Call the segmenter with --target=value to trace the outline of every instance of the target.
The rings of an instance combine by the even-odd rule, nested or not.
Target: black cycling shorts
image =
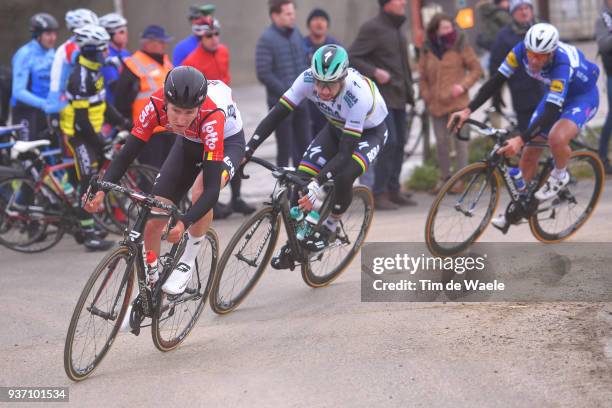
[[[339,142],[342,135],[342,130],[328,123],[327,123],[311,143],[307,149],[297,169],[316,177],[324,166],[338,153]],[[358,164],[361,169],[361,174],[365,173],[370,166],[375,160],[378,154],[387,140],[388,131],[384,121],[376,127],[364,130],[359,141],[357,146],[353,152],[352,159]]]
[[[180,201],[191,188],[201,170],[204,154],[204,145],[200,143],[191,141],[183,137],[178,136],[156,179],[153,187],[152,194],[169,199],[177,205]],[[240,132],[224,140],[224,169],[222,175],[223,186],[234,176],[245,153],[245,139],[243,129]]]

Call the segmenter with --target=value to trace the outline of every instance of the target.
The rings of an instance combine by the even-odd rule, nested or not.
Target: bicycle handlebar
[[[111,190],[128,195],[132,200],[143,203],[148,207],[162,209],[168,211],[172,216],[179,217],[182,215],[181,213],[175,205],[162,202],[150,195],[143,192],[138,192],[132,189],[109,182],[92,179],[87,193],[85,202],[89,201],[92,195],[101,190],[106,192]]]
[[[500,136],[504,136],[509,135],[510,131],[506,129],[500,129],[491,127],[481,122],[468,118],[463,123],[462,127],[467,124],[472,126],[472,128],[482,135],[491,137]],[[460,132],[456,132],[456,137],[460,140],[469,141],[469,136],[465,137],[461,136]]]
[[[284,178],[292,183],[305,188],[309,183],[309,181],[302,178],[297,175],[291,170],[281,167],[275,165],[263,159],[256,157],[251,157],[249,161],[259,165],[271,171],[275,178]],[[250,176],[244,173],[244,168],[247,162],[240,166],[239,172],[240,177],[244,179],[250,178]]]

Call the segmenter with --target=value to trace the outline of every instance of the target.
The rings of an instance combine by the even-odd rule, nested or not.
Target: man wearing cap
[[[513,0],[510,4],[510,10],[512,18],[512,22],[501,29],[495,38],[491,51],[491,56],[489,70],[490,76],[494,76],[498,69],[514,46],[523,40],[526,33],[532,25],[536,23],[532,0]],[[527,130],[532,115],[545,92],[544,84],[528,75],[524,69],[520,69],[508,81],[514,111],[517,115],[518,129],[523,132]]]
[[[228,48],[224,45],[220,43],[220,25],[218,21],[211,16],[207,16],[200,19],[201,33],[201,42],[183,61],[182,65],[191,66],[197,69],[204,74],[207,80],[220,80],[230,87],[231,77],[229,67],[230,56]],[[240,196],[241,184],[241,177],[236,176],[232,178],[230,183],[232,192],[232,196],[230,206],[224,205],[219,202],[215,205],[214,218],[219,219],[225,218],[233,212],[238,212],[246,215],[254,212],[255,208],[247,204]]]
[[[124,116],[132,119],[132,123],[138,123],[138,116],[149,102],[149,97],[156,91],[162,88],[167,73],[172,69],[172,65],[165,51],[167,43],[172,40],[163,27],[156,25],[148,25],[141,35],[141,48],[131,56],[124,59],[124,65],[115,89],[116,100],[115,105],[119,112]],[[153,137],[139,157],[140,162],[159,168],[165,159],[174,141],[174,134],[167,132],[160,126],[154,130]]]
[[[339,41],[328,34],[330,22],[330,18],[327,12],[320,8],[315,8],[309,13],[307,20],[307,26],[309,33],[304,39],[308,61],[311,61],[315,51],[324,45],[333,44],[342,45]],[[326,118],[312,101],[308,101],[308,103],[311,119],[311,127],[313,135],[317,135],[327,122]]]
[[[378,0],[380,11],[377,16],[367,21],[360,27],[357,37],[349,49],[351,65],[364,75],[375,80],[385,101],[389,111],[386,122],[389,131],[387,140],[376,163],[374,185],[375,207],[380,210],[394,210],[402,206],[417,205],[411,198],[401,191],[400,178],[401,170],[404,159],[404,148],[406,141],[406,104],[414,104],[412,75],[409,64],[406,29],[401,27],[405,21],[406,0]]]
[[[107,94],[106,98],[107,102],[114,105],[114,90],[116,82],[119,78],[123,63],[123,59],[132,55],[126,48],[128,43],[128,35],[127,20],[122,16],[116,13],[109,13],[99,18],[99,24],[107,30],[111,40],[109,44],[109,53],[104,67],[100,68],[104,77],[106,90]]]
[[[179,42],[175,47],[173,53],[173,60],[174,66],[183,65],[183,61],[189,54],[195,50],[200,43],[200,41],[205,29],[204,25],[207,17],[212,17],[216,8],[213,4],[206,4],[199,6],[192,5],[189,10],[188,18],[191,24],[192,34]]]

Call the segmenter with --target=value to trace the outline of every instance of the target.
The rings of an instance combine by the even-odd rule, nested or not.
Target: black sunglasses
[[[214,36],[220,36],[220,32],[216,31],[215,32],[211,32],[207,33],[204,34],[205,37],[210,39],[211,38]]]

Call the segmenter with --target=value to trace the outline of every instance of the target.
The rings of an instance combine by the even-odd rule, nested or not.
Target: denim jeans
[[[388,136],[387,141],[377,159],[375,166],[375,179],[373,189],[375,195],[391,192],[400,192],[400,176],[404,158],[404,147],[406,143],[406,111],[403,109],[389,109],[389,114],[385,120],[388,130]]]
[[[608,109],[608,113],[600,136],[599,149],[599,155],[604,164],[608,164],[608,153],[610,137],[612,133],[612,76],[607,76],[607,87]]]

